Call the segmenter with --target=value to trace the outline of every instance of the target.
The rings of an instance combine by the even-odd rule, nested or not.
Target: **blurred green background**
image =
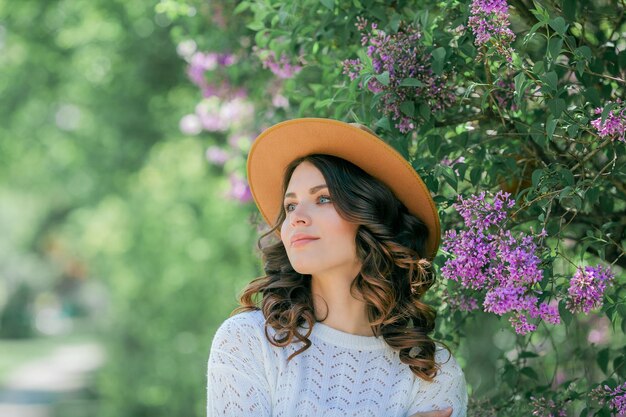
[[[206,161],[205,152],[214,144],[211,135],[185,136],[179,131],[179,121],[197,105],[201,93],[186,76],[187,63],[179,56],[168,16],[155,13],[155,0],[0,0],[0,417],[115,417],[205,416],[206,363],[213,333],[236,305],[236,296],[247,282],[262,272],[254,252],[256,232],[250,221],[255,207],[229,198],[230,180]],[[516,372],[496,369],[501,353],[514,351],[517,336],[492,316],[477,312],[462,328],[448,329],[464,336],[456,351],[475,400],[498,393],[497,372],[516,380]],[[609,321],[600,313],[577,320],[571,328],[544,329],[549,339],[536,335],[528,340],[539,354],[559,348],[567,366],[556,370],[554,364],[538,371],[553,389],[580,370],[580,363],[595,363],[597,346],[581,351],[577,345],[608,345]],[[589,381],[600,379],[599,370],[591,367],[584,372]],[[527,366],[525,375],[534,378],[538,372]],[[202,27],[202,16],[193,21]]]
[[[249,226],[250,206],[223,197],[230,184],[213,173],[204,156],[210,138],[186,137],[178,131],[179,120],[198,100],[197,88],[186,79],[185,62],[176,53],[165,17],[155,14],[153,1],[89,0],[58,1],[52,0],[1,1],[0,6],[0,385],[0,416],[187,416],[204,414],[206,365],[212,334],[235,305],[237,291],[260,270],[252,255],[255,230]]]

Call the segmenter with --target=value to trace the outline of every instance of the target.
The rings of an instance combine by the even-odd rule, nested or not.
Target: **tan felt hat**
[[[283,201],[282,182],[286,167],[295,159],[312,154],[324,154],[337,156],[353,163],[388,186],[399,200],[407,207],[410,212],[424,222],[428,229],[427,249],[431,259],[435,257],[440,241],[440,224],[437,209],[429,191],[420,177],[408,162],[394,149],[366,128],[332,119],[312,118],[302,118],[281,122],[267,129],[259,135],[253,143],[247,159],[247,172],[250,191],[261,214],[269,225],[273,225],[280,213]]]

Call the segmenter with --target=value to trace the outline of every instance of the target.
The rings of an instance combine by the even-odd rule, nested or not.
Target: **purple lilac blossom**
[[[509,29],[509,20],[508,5],[506,0],[473,0],[470,8],[471,12],[468,22],[468,25],[474,33],[476,46],[491,45],[495,48],[496,52],[507,59],[507,61],[512,62],[512,51],[511,44],[515,38],[515,34]]]
[[[591,121],[591,125],[597,130],[599,136],[603,138],[608,136],[612,136],[623,142],[626,142],[626,118],[624,114],[626,108],[614,109],[609,112],[603,124],[602,121],[602,117],[600,117]],[[603,112],[602,108],[595,108],[595,114],[597,115]]]
[[[343,62],[343,74],[348,75],[351,81],[352,80],[356,79],[360,74],[363,68],[362,62],[358,59],[348,59]]]
[[[518,106],[515,103],[514,96],[515,86],[514,81],[510,79],[500,79],[494,84],[497,88],[493,90],[493,95],[499,108],[511,111],[515,111],[518,110]]]
[[[366,47],[367,55],[371,58],[374,75],[389,74],[389,82],[386,86],[375,77],[371,77],[365,87],[373,93],[383,93],[378,104],[378,110],[393,121],[396,128],[403,133],[408,133],[416,128],[415,117],[406,114],[400,110],[402,102],[411,102],[427,106],[430,111],[441,111],[451,106],[455,102],[456,97],[446,82],[448,75],[436,75],[431,67],[431,55],[425,52],[426,48],[421,42],[422,33],[414,26],[410,24],[394,34],[388,34],[378,28],[376,22],[370,25],[370,31],[367,30],[368,23],[364,18],[358,17],[356,26],[361,33],[361,46]],[[343,72],[352,80],[358,78],[364,66],[360,59],[348,59],[343,62]],[[408,78],[416,80],[421,85],[415,86],[401,86],[402,82]]]
[[[610,268],[599,265],[595,267],[587,266],[583,268],[578,268],[571,280],[568,292],[567,308],[574,313],[582,312],[587,313],[591,310],[598,307],[602,304],[602,298],[607,285],[612,283],[614,276]]]
[[[216,95],[223,95],[228,88],[227,83],[222,83],[219,87],[209,83],[206,78],[207,73],[217,70],[220,66],[227,67],[236,63],[236,59],[234,55],[226,53],[205,52],[194,52],[189,59],[189,65],[187,69],[187,74],[190,80],[200,88],[204,97],[210,97]]]
[[[478,291],[484,294],[483,310],[499,315],[511,313],[510,322],[518,334],[526,334],[535,330],[537,326],[528,319],[541,319],[553,324],[558,324],[560,320],[556,304],[539,303],[540,291],[534,288],[543,279],[543,271],[539,268],[540,258],[536,255],[537,245],[534,240],[545,234],[531,235],[520,233],[516,236],[509,230],[504,229],[508,211],[514,206],[515,201],[509,198],[511,194],[501,191],[492,198],[492,202],[486,201],[484,192],[465,199],[460,195],[454,207],[464,220],[466,230],[460,231],[450,230],[446,232],[442,245],[451,255],[442,268],[442,276],[460,283],[462,288]]]
[[[245,179],[242,178],[236,174],[230,174],[230,189],[228,195],[229,197],[245,203],[251,201],[252,197],[251,192],[247,183]]]
[[[563,405],[557,405],[554,400],[541,397],[537,398],[531,395],[530,399],[533,410],[532,415],[539,417],[566,417],[567,413]]]
[[[446,288],[443,292],[443,299],[450,305],[451,309],[455,310],[469,312],[478,309],[478,300],[468,295],[460,293],[450,294]]]
[[[591,397],[599,401],[601,405],[608,404],[614,414],[612,415],[621,416],[626,415],[626,383],[623,384],[613,389],[612,389],[607,385],[597,387],[591,391]]]
[[[206,158],[211,164],[219,166],[223,166],[228,160],[230,156],[228,152],[217,146],[210,146],[206,151]]]
[[[278,94],[273,95],[272,100],[272,105],[277,108],[285,108],[285,109],[289,107],[289,100],[283,95],[278,93]]]
[[[204,129],[211,132],[223,132],[234,129],[236,130],[241,129],[248,125],[254,116],[254,106],[250,101],[244,98],[237,97],[223,100],[215,96],[202,100],[196,107],[196,113]]]
[[[293,77],[302,70],[302,66],[297,64],[292,64],[291,60],[285,53],[281,53],[280,58],[277,58],[275,52],[271,50],[264,50],[255,47],[254,50],[261,60],[263,68],[267,68],[280,79],[289,79]]]

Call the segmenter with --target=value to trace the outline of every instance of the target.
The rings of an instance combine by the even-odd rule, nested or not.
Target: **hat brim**
[[[273,225],[282,210],[282,183],[286,167],[295,159],[312,154],[328,154],[348,160],[388,186],[399,200],[403,202],[410,212],[419,218],[428,227],[427,250],[430,258],[434,258],[440,243],[440,224],[437,209],[428,189],[415,170],[396,150],[376,136],[354,125],[330,119],[312,118],[300,118],[279,123],[263,131],[253,143],[248,156],[247,165],[248,180],[251,193],[262,216],[269,225]]]

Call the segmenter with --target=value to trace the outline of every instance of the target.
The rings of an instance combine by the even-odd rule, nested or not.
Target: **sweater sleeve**
[[[441,410],[450,407],[454,408],[451,417],[466,417],[468,399],[466,381],[462,369],[453,356],[445,348],[437,348],[435,356],[436,362],[441,364],[441,369],[433,381],[429,382],[416,378],[416,386],[413,398],[408,412],[407,417],[417,412],[423,412],[435,410]]]
[[[252,314],[242,313],[226,320],[218,329],[213,339],[209,356],[207,375],[207,417],[222,416],[244,416],[267,417],[271,416],[271,399],[268,381],[266,376],[261,336],[259,329],[263,324],[256,323]]]

